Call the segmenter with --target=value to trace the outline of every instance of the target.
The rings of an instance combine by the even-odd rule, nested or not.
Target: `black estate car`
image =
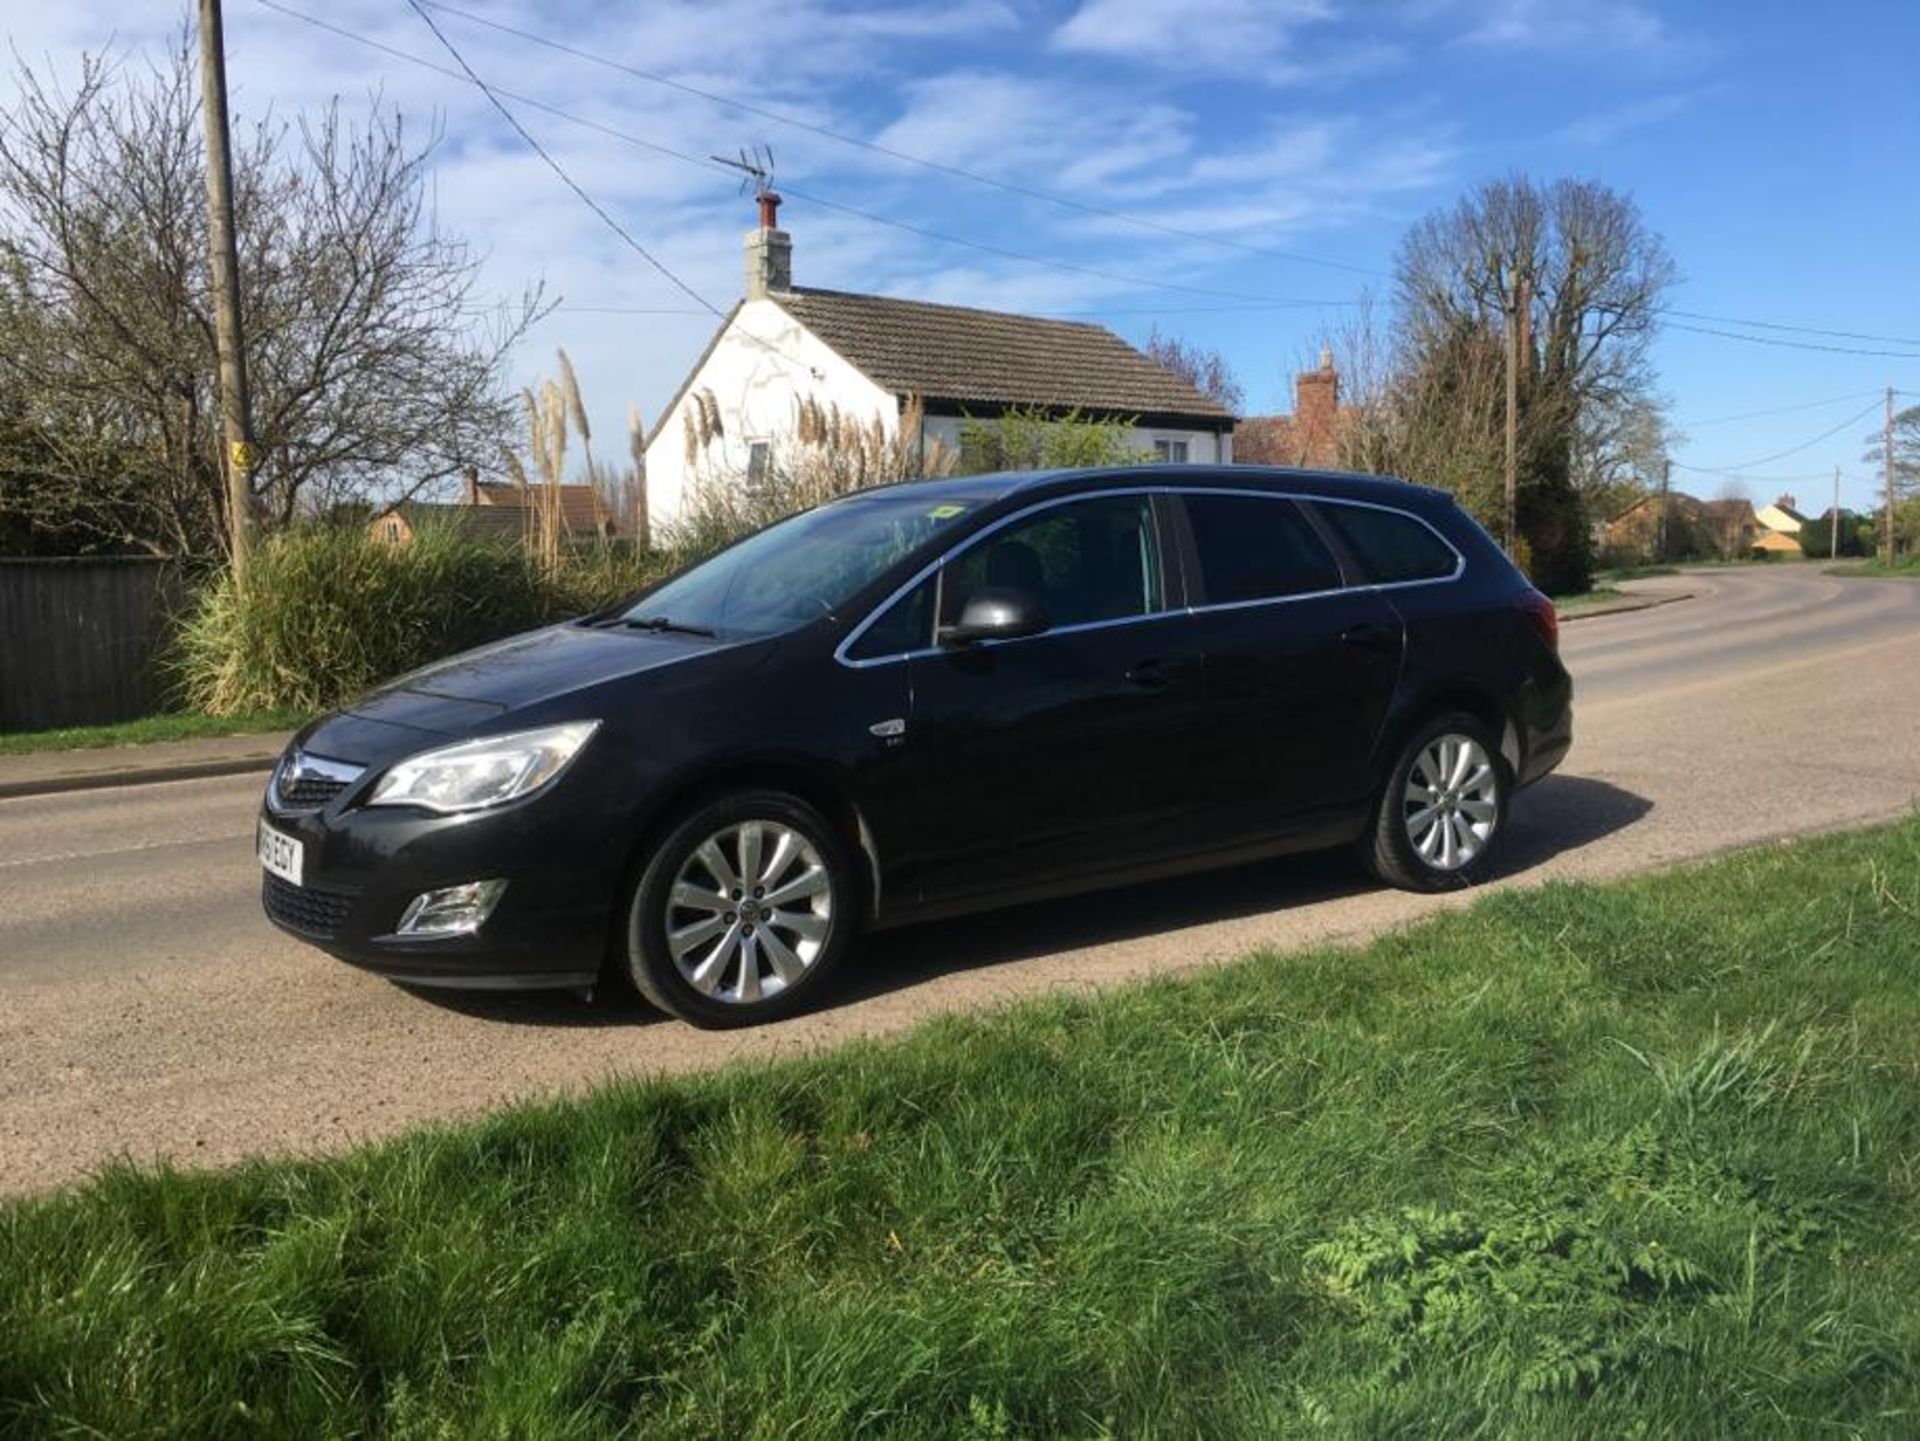
[[[419,986],[578,987],[621,975],[662,1008],[703,1026],[762,1022],[802,1005],[866,929],[1306,849],[1354,844],[1387,882],[1428,891],[1468,884],[1487,867],[1514,791],[1551,771],[1571,744],[1570,679],[1557,658],[1555,612],[1445,493],[1391,480],[1267,469],[1164,466],[907,482],[859,492],[773,525],[615,609],[506,640],[414,672],[300,731],[270,779],[258,833],[266,913],[278,926],[351,962]]]

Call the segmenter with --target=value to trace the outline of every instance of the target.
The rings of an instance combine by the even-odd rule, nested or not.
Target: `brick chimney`
[[[1775,504],[1777,508],[1789,512],[1797,510],[1796,499],[1792,494],[1782,494],[1776,500]]]
[[[1297,374],[1294,421],[1294,431],[1298,447],[1303,455],[1311,458],[1308,463],[1323,464],[1332,455],[1337,435],[1338,376],[1330,349],[1323,348],[1317,369]]]
[[[748,300],[764,299],[773,292],[789,292],[792,288],[792,241],[790,235],[777,227],[777,211],[782,198],[769,190],[758,195],[759,226],[745,237],[745,295]]]

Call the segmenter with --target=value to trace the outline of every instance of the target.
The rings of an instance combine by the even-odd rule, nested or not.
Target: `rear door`
[[[1340,563],[1308,514],[1291,498],[1254,492],[1182,492],[1187,547],[1193,567],[1195,635],[1204,657],[1205,703],[1194,737],[1196,799],[1223,845],[1285,839],[1307,844],[1344,838],[1364,817],[1375,792],[1374,753],[1398,678],[1404,641],[1402,621],[1388,600],[1373,589],[1346,585]]]

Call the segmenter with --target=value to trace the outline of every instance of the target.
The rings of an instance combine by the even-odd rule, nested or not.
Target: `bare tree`
[[[1414,403],[1430,412],[1437,402],[1456,424],[1446,431],[1453,446],[1493,415],[1496,435],[1506,404],[1489,407],[1484,390],[1489,361],[1503,386],[1509,340],[1517,351],[1521,529],[1537,578],[1552,586],[1577,585],[1587,577],[1587,531],[1574,483],[1575,454],[1583,435],[1601,437],[1652,402],[1654,379],[1649,356],[1663,294],[1676,275],[1661,238],[1646,227],[1632,199],[1595,182],[1562,180],[1543,186],[1519,176],[1482,185],[1454,207],[1418,222],[1404,239],[1397,265],[1401,372],[1414,388]]]
[[[1238,414],[1244,410],[1245,392],[1229,363],[1221,353],[1175,337],[1164,335],[1155,327],[1142,347],[1144,353],[1199,392],[1217,401],[1229,411]]]
[[[90,57],[71,91],[18,66],[18,101],[0,119],[0,487],[0,506],[91,543],[158,552],[212,553],[225,546],[201,138],[189,38],[184,32],[163,63],[135,73]],[[241,279],[260,463],[252,503],[273,524],[361,495],[418,493],[499,452],[515,421],[503,374],[505,354],[541,312],[537,288],[501,307],[477,303],[478,257],[439,231],[426,208],[424,178],[433,143],[412,144],[398,116],[375,99],[363,124],[345,123],[336,105],[295,126],[268,120],[237,126],[234,160]]]

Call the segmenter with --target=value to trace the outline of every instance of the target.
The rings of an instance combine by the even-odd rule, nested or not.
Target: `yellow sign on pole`
[[[248,442],[241,440],[230,441],[229,450],[230,464],[234,469],[248,474],[253,470],[256,460],[255,450]]]

